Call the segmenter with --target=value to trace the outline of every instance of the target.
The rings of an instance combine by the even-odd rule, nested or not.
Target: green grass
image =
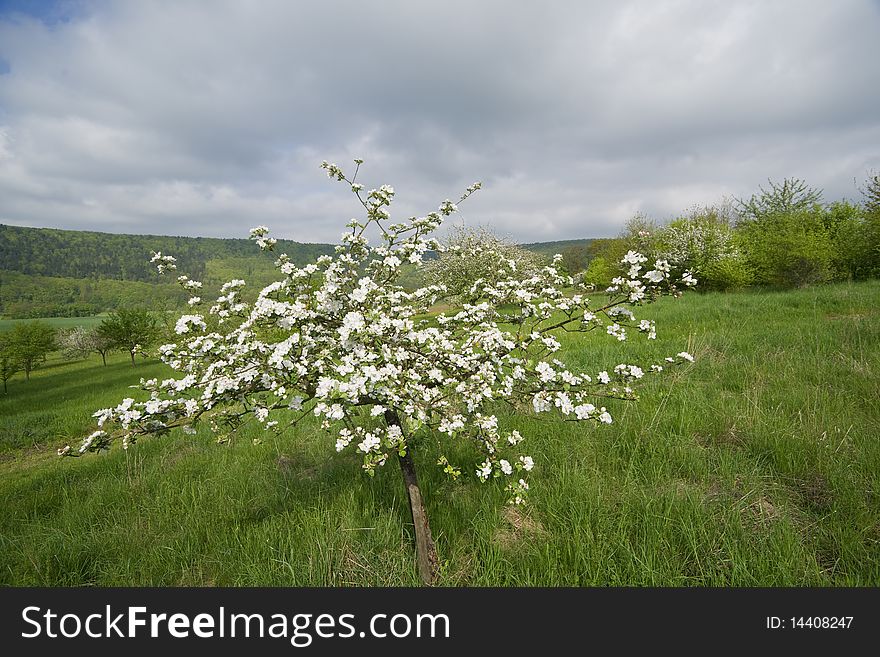
[[[47,323],[56,329],[65,329],[78,326],[91,327],[99,324],[106,317],[106,313],[101,315],[78,317],[51,317],[41,318],[38,320]],[[34,321],[34,319],[0,319],[0,333],[10,330],[18,323],[24,323]]]
[[[567,339],[564,357],[593,370],[691,350],[697,364],[663,375],[642,386],[640,402],[609,404],[616,420],[609,428],[505,415],[501,422],[524,433],[535,461],[530,507],[513,511],[503,506],[504,491],[471,479],[453,484],[432,465],[437,453],[428,447],[415,454],[443,567],[442,585],[547,585],[880,586],[880,282],[830,286],[790,292],[690,295],[645,308],[640,315],[657,318],[659,339],[619,345],[606,338]],[[0,407],[0,495],[5,501],[0,523],[0,585],[417,585],[405,494],[396,467],[382,468],[374,479],[362,475],[356,455],[336,455],[331,438],[310,426],[252,445],[257,432],[245,429],[232,444],[218,445],[207,435],[175,435],[80,459],[56,459],[54,449],[89,430],[90,412],[132,393],[126,386],[163,373],[163,365],[146,362],[133,369],[121,356],[104,369],[98,359],[69,364],[51,362],[28,382],[15,379]]]

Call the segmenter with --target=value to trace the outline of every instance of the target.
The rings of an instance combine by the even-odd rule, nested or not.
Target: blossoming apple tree
[[[432,234],[458,207],[448,199],[428,215],[392,223],[389,210],[395,191],[387,185],[367,191],[355,180],[362,161],[356,160],[357,167],[351,179],[336,164],[321,164],[331,178],[347,184],[365,209],[365,219],[351,221],[334,255],[300,268],[282,254],[276,261],[280,279],[261,290],[253,304],[241,300],[242,279],[229,281],[212,305],[200,299],[201,283],[181,274],[177,281],[192,294],[191,311],[176,322],[177,341],[159,347],[161,358],[180,376],[140,382],[151,395],[144,403],[125,398],[118,406],[95,412],[99,428],[74,449],[67,445],[59,453],[74,456],[107,448],[118,440],[125,449],[144,434],[164,434],[177,427],[191,433],[204,424],[225,441],[246,421],[278,433],[313,415],[339,451],[356,450],[368,475],[395,459],[401,468],[414,524],[418,572],[425,583],[436,580],[438,561],[412,453],[427,440],[436,440],[441,450],[437,464],[450,476],[473,475],[481,482],[502,482],[512,504],[524,503],[529,487],[528,474],[536,465],[527,450],[528,439],[497,414],[503,402],[535,414],[558,413],[571,421],[613,423],[603,399],[635,399],[634,382],[673,363],[693,359],[684,352],[653,365],[624,363],[602,371],[575,371],[557,357],[559,332],[601,333],[614,340],[625,340],[632,331],[654,338],[654,322],[636,318],[630,308],[696,284],[687,272],[679,281],[671,281],[668,264],[660,259],[647,268],[645,256],[630,251],[623,260],[625,275],[614,280],[607,299],[596,305],[558,270],[559,256],[550,265],[524,277],[500,252],[496,268],[507,275],[473,283],[483,301],[436,315],[430,309],[446,290],[435,283],[410,292],[397,283],[403,263],[420,263],[426,252],[442,248]],[[443,450],[464,440],[475,450],[471,465],[453,462]],[[261,249],[273,250],[276,242],[261,225],[250,233]],[[161,273],[176,270],[174,257],[157,253],[153,258]],[[366,233],[371,229],[381,235],[381,243],[371,247]],[[481,187],[477,182],[466,190],[459,203]]]

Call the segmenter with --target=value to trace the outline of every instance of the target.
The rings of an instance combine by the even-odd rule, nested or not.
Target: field
[[[529,507],[513,510],[503,505],[504,491],[469,477],[453,484],[433,464],[437,455],[427,446],[416,457],[442,563],[441,585],[600,586],[879,586],[880,579],[880,281],[779,292],[692,295],[662,301],[641,314],[657,319],[658,339],[619,346],[606,339],[568,339],[563,358],[594,371],[622,362],[661,358],[687,348],[697,362],[644,385],[640,402],[611,406],[616,422],[600,427],[506,415],[501,421],[525,434],[536,463]],[[119,354],[103,368],[98,357],[69,364],[53,358],[27,382],[17,376],[0,402],[0,585],[416,585],[408,507],[397,467],[390,464],[371,479],[362,474],[355,454],[336,455],[330,437],[313,426],[278,436],[247,429],[232,444],[218,445],[208,434],[171,436],[80,459],[57,459],[54,449],[87,433],[92,410],[118,402],[140,378],[166,374],[162,364],[141,360],[134,368]]]
[[[100,323],[107,315],[94,315],[96,316],[76,317],[55,317],[41,318],[42,321],[47,323],[56,329],[66,329],[78,326],[92,327]],[[25,322],[34,321],[27,319],[0,319],[0,333],[4,332],[13,328],[15,324]]]

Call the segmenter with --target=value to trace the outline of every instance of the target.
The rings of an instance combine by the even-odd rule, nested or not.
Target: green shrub
[[[582,275],[585,283],[594,285],[598,289],[604,289],[611,285],[612,279],[620,274],[619,269],[614,263],[610,262],[603,256],[596,256],[590,262],[587,268]]]

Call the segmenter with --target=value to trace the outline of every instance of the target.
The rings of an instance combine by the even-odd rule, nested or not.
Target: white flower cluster
[[[451,464],[443,454],[438,462],[453,477],[468,469],[482,481],[503,480],[512,502],[523,503],[529,486],[525,478],[536,464],[522,449],[525,438],[496,415],[501,402],[529,403],[535,413],[556,412],[568,420],[611,424],[612,416],[597,400],[636,398],[630,384],[663,367],[619,364],[612,373],[574,371],[554,355],[562,348],[555,333],[599,331],[623,342],[627,328],[655,337],[654,322],[636,319],[630,307],[677,290],[664,260],[643,273],[644,256],[630,251],[624,258],[630,276],[616,279],[608,300],[594,308],[587,292],[559,270],[560,257],[536,271],[519,274],[504,261],[497,266],[509,277],[480,284],[480,301],[437,316],[429,311],[446,290],[438,284],[407,292],[398,282],[403,263],[419,261],[421,255],[440,246],[431,235],[457,206],[445,200],[437,211],[399,223],[388,223],[395,190],[387,185],[366,192],[335,164],[322,164],[332,178],[348,183],[366,211],[365,221],[352,220],[334,255],[300,268],[283,255],[275,262],[282,278],[262,290],[252,305],[237,296],[245,281],[229,281],[207,315],[183,315],[176,323],[177,342],[160,346],[161,359],[181,374],[179,379],[141,381],[152,397],[148,402],[125,402],[95,414],[101,427],[118,426],[118,433],[97,432],[85,440],[80,452],[104,448],[121,435],[127,446],[139,436],[205,423],[224,441],[241,423],[252,420],[275,432],[312,415],[330,432],[337,451],[357,449],[369,474],[395,454],[403,455],[426,435],[438,436],[442,446],[468,440],[478,452],[472,469]],[[250,231],[262,249],[272,247],[266,226]],[[365,234],[372,225],[379,228],[383,243],[371,247]],[[181,276],[180,283],[193,292],[202,285]],[[156,253],[153,259],[170,269],[174,260]],[[475,182],[458,203],[481,187]],[[692,360],[683,352],[669,362]]]
[[[268,227],[261,225],[250,230],[250,238],[255,241],[261,250],[273,250],[278,241],[275,238],[267,237],[269,231]]]
[[[160,274],[163,274],[167,271],[172,271],[177,269],[175,257],[168,255],[164,255],[160,252],[151,252],[152,257],[150,261],[152,263],[158,263],[157,268]]]

